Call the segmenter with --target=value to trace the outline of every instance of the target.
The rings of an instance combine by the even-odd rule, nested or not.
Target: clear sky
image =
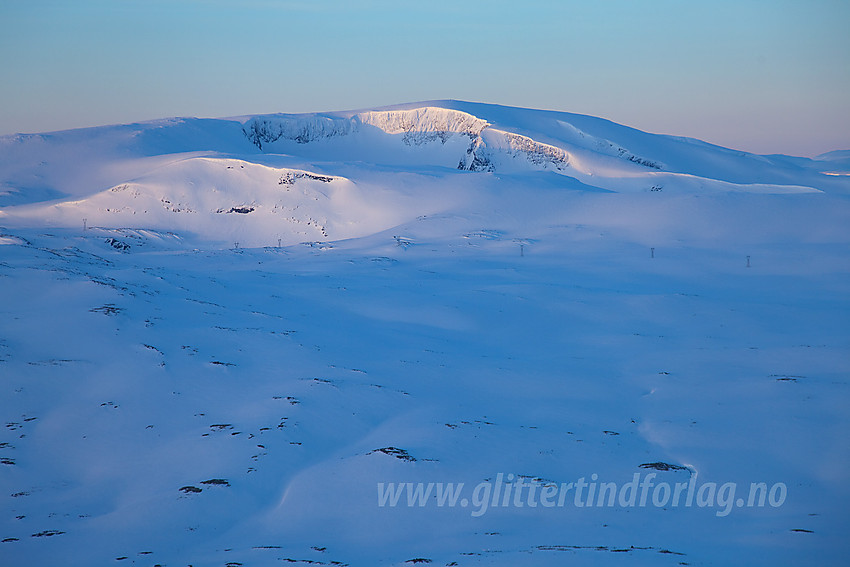
[[[690,136],[752,152],[810,155],[850,146],[850,0],[561,0],[434,0],[413,2],[387,0],[0,0],[0,134],[46,131],[174,116],[214,117],[261,113],[341,110],[423,100],[449,98],[593,114],[648,131]]]

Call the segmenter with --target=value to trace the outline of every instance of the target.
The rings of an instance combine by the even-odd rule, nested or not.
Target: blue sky
[[[592,114],[653,132],[691,136],[727,146],[762,153],[813,155],[834,149],[850,149],[850,2],[843,0],[581,1],[446,1],[412,2],[381,0],[338,1],[208,0],[0,0],[0,134],[45,131],[173,116],[215,117],[257,113],[341,110],[421,100],[451,98]]]

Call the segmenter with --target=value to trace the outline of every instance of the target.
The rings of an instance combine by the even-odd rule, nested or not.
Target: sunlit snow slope
[[[384,230],[422,214],[450,208],[455,185],[510,183],[511,175],[567,188],[631,193],[658,192],[675,195],[741,192],[768,194],[846,191],[847,180],[833,174],[833,162],[774,156],[755,156],[690,140],[647,134],[592,117],[456,102],[437,102],[370,111],[308,115],[269,115],[230,120],[175,119],[142,124],[0,138],[0,220],[10,226],[35,220],[64,227],[94,226],[178,230],[211,239],[250,246],[363,236]]]
[[[593,117],[455,101],[434,101],[361,111],[253,116],[216,120],[185,119],[0,138],[0,565],[264,566],[269,565],[840,565],[849,554],[850,308],[850,161],[841,150],[815,158],[752,155],[694,140],[649,134]],[[736,486],[734,498],[702,505],[634,505],[566,500],[554,506],[495,496],[484,510],[472,489],[511,477],[537,492],[582,480],[625,486],[636,474],[655,483]],[[456,504],[440,506],[434,493],[419,503],[379,506],[379,483],[465,483]],[[751,483],[787,488],[781,505],[747,506]]]

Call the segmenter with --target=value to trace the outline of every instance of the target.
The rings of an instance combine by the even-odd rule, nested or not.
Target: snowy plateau
[[[363,111],[166,120],[59,132],[0,137],[0,564],[7,566],[271,566],[842,565],[850,554],[850,153],[841,150],[815,158],[753,155],[686,138],[650,134],[590,116],[453,101],[432,101]],[[639,477],[638,502],[621,490]],[[674,498],[659,486],[699,492]],[[621,488],[613,499],[601,498],[606,484]]]

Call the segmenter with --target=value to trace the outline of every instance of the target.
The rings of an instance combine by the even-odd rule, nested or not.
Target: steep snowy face
[[[492,128],[488,128],[473,139],[465,155],[458,164],[458,169],[474,171],[494,171],[511,167],[516,165],[547,170],[563,171],[570,165],[570,155],[563,149],[552,145],[539,142],[529,137]]]
[[[402,134],[404,143],[408,145],[419,145],[439,140],[443,144],[454,134],[464,135],[472,139],[476,138],[489,125],[486,121],[469,114],[455,110],[432,107],[426,107],[408,110],[363,112],[355,116],[353,120],[367,125],[376,127],[388,134]]]
[[[289,140],[304,144],[318,140],[350,134],[355,126],[350,119],[337,118],[314,115],[280,115],[278,116],[260,116],[252,118],[243,126],[243,132],[253,144],[262,150],[264,145],[281,140]]]
[[[570,157],[564,149],[537,141],[532,138],[492,127],[490,123],[469,113],[451,109],[427,106],[415,109],[361,112],[350,117],[308,115],[298,116],[289,115],[254,117],[244,124],[243,132],[261,150],[278,141],[288,141],[302,144],[363,133],[373,128],[388,136],[399,136],[403,146],[422,146],[438,143],[445,146],[449,140],[458,137],[469,139],[466,151],[457,157],[457,169],[476,171],[489,171],[520,168],[563,170],[569,165]]]
[[[563,130],[561,134],[562,139],[566,140],[577,146],[586,148],[590,150],[602,154],[622,158],[646,167],[658,170],[664,169],[662,164],[657,161],[638,156],[627,149],[607,139],[591,135],[587,133],[566,121],[558,120],[557,122]]]
[[[361,130],[364,125],[376,128],[387,134],[394,135],[401,134],[405,145],[419,145],[439,140],[444,143],[455,134],[465,135],[471,138],[477,136],[488,126],[487,122],[464,112],[434,107],[424,107],[410,110],[370,111],[357,114],[350,117],[307,115],[258,116],[251,119],[244,125],[243,131],[252,143],[263,149],[263,145],[282,140],[288,140],[303,144],[324,139],[353,134]]]

